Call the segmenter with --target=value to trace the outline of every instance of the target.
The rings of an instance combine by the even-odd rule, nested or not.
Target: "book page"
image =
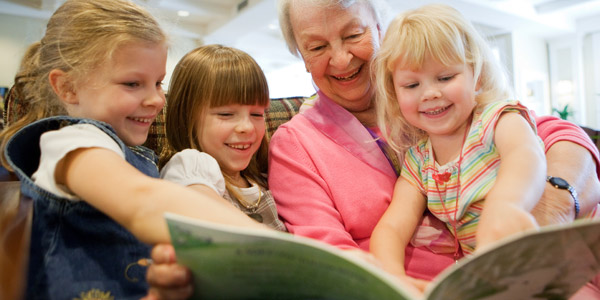
[[[567,299],[600,272],[600,222],[596,221],[583,220],[567,225],[544,227],[538,232],[511,237],[499,242],[495,247],[472,257],[461,260],[458,264],[444,271],[432,284],[427,299],[499,299]]]
[[[285,233],[273,231],[263,231],[232,227],[203,222],[171,214],[166,215],[178,262],[190,268],[194,278],[195,299],[371,299],[375,300],[388,299],[417,299],[414,295],[402,290],[395,278],[370,264],[354,258],[343,251],[321,242]]]

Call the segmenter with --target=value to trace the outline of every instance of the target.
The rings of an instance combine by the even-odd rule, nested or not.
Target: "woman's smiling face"
[[[347,8],[342,8],[337,6],[323,7],[303,1],[295,1],[290,10],[291,23],[298,46],[306,67],[319,89],[338,104],[350,111],[362,111],[370,107],[374,92],[374,87],[371,81],[370,72],[371,59],[378,47],[380,35],[377,23],[370,8],[365,3],[357,2]]]

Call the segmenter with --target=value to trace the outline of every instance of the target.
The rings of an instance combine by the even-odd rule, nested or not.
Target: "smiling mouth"
[[[335,76],[331,75],[337,80],[344,81],[348,81],[353,79],[359,74],[362,69],[362,65],[361,67],[357,69],[354,73],[348,76],[342,77]]]
[[[432,116],[441,114],[442,113],[449,109],[452,106],[450,105],[445,107],[444,107],[436,109],[436,110],[427,111],[423,111],[422,113],[428,115],[432,115]]]
[[[129,117],[130,120],[131,118],[131,120],[143,123],[151,123],[153,122],[153,118],[141,118],[133,117]]]
[[[249,144],[242,145],[226,144],[225,145],[231,148],[237,149],[240,150],[245,150],[251,147],[250,146]]]

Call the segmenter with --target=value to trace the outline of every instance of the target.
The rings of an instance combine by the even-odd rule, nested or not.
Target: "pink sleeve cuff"
[[[583,129],[579,126],[571,122],[560,119],[554,116],[541,116],[536,118],[538,134],[543,141],[545,146],[545,152],[555,143],[561,141],[569,141],[580,145],[588,150],[594,158],[596,162],[596,171],[600,179],[600,157],[598,149]]]

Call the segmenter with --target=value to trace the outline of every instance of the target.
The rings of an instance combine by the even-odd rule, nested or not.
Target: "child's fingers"
[[[175,251],[172,245],[170,244],[158,244],[152,248],[151,256],[153,263],[158,264],[172,263],[176,262]]]
[[[159,300],[164,299],[175,300],[179,300],[188,299],[192,294],[192,288],[190,284],[188,286],[176,289],[168,289],[150,288],[148,295],[141,300]]]
[[[174,263],[170,264],[158,264],[154,263],[148,268],[147,275],[147,279],[148,283],[152,286],[170,288],[181,287],[190,284],[190,280],[191,278],[189,270],[185,267]]]
[[[193,288],[191,282],[191,272],[185,267],[176,263],[175,251],[172,245],[168,244],[160,244],[153,247],[151,255],[152,259],[152,263],[149,267],[146,276],[147,280],[151,287],[145,299],[185,299],[192,295]]]
[[[408,277],[411,284],[417,288],[423,293],[430,282],[431,281],[428,281],[416,278]]]

